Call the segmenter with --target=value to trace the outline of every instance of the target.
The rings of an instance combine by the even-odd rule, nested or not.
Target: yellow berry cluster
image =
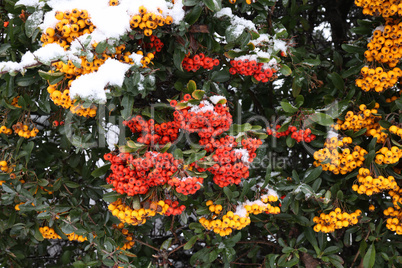
[[[402,210],[400,206],[398,204],[402,202],[402,191],[399,187],[395,190],[393,190],[389,191],[389,195],[391,196],[393,204],[393,207],[389,207],[383,212],[385,216],[390,217],[387,221],[386,227],[390,230],[397,233],[398,235],[402,235]]]
[[[336,208],[335,210],[330,212],[329,214],[321,213],[320,216],[315,216],[312,221],[317,224],[313,228],[315,232],[319,232],[328,233],[334,232],[336,229],[340,229],[346,227],[350,225],[354,225],[358,223],[358,217],[362,214],[361,210],[357,210],[350,214],[346,212],[342,212],[340,208]]]
[[[14,97],[11,103],[11,105],[18,108],[22,108],[19,104],[18,106],[18,101],[20,97],[21,96],[16,96],[18,97]]]
[[[365,168],[359,168],[359,174],[357,175],[358,183],[353,185],[351,188],[359,194],[365,194],[368,196],[379,193],[386,190],[397,189],[398,186],[393,176],[383,177],[385,176],[380,176],[376,177],[373,173],[372,175],[369,169]]]
[[[366,15],[374,16],[378,16],[382,15],[385,18],[398,14],[400,16],[402,16],[402,5],[400,1],[401,0],[392,0],[388,1],[380,0],[355,0],[355,5],[363,8],[363,14]]]
[[[55,104],[62,107],[66,109],[70,109],[71,112],[80,116],[89,117],[94,117],[96,116],[97,108],[95,105],[91,105],[89,108],[85,108],[80,104],[75,104],[76,100],[71,100],[69,94],[69,89],[68,89],[71,84],[73,80],[69,80],[68,84],[68,88],[62,89],[63,82],[59,82],[59,83],[53,85],[49,85],[47,89],[50,95],[50,97]],[[59,91],[63,89],[63,92]],[[60,90],[57,89],[60,87]]]
[[[207,201],[207,206],[209,206],[209,210],[214,213],[209,221],[206,217],[202,217],[198,220],[205,229],[213,231],[221,236],[225,236],[232,233],[233,229],[240,230],[249,225],[251,221],[248,215],[242,216],[236,214],[232,211],[228,211],[225,215],[223,215],[221,219],[217,219],[218,215],[221,213],[222,207],[221,205],[214,205],[212,201]]]
[[[117,217],[121,222],[133,225],[137,225],[144,224],[148,218],[155,216],[157,214],[164,215],[170,206],[161,200],[157,202],[156,201],[148,202],[143,202],[143,207],[139,209],[135,209],[123,203],[121,199],[118,200],[108,205],[108,209],[112,212],[112,215]]]
[[[246,0],[246,3],[250,5],[251,3],[255,3],[257,1],[255,0]],[[229,3],[234,4],[236,3],[236,0],[229,0]]]
[[[10,173],[12,172],[14,167],[16,166],[14,165],[10,165],[6,162],[8,161],[3,160],[1,161],[0,162],[0,170],[5,173]]]
[[[249,225],[251,221],[249,215],[250,214],[257,215],[261,213],[274,214],[280,214],[280,208],[276,206],[272,206],[269,202],[274,202],[278,201],[278,196],[266,194],[262,196],[259,200],[253,201],[249,201],[239,204],[236,208],[236,212],[228,211],[221,219],[217,219],[223,210],[222,205],[218,204],[214,204],[212,200],[209,200],[205,203],[208,207],[210,212],[214,213],[209,220],[203,216],[198,220],[205,229],[213,231],[221,236],[225,236],[231,234],[234,229],[240,230]]]
[[[359,112],[355,113],[352,111],[348,111],[345,116],[345,121],[338,119],[336,124],[330,126],[336,130],[352,130],[356,132],[364,128],[368,129],[367,130],[367,135],[373,129],[376,133],[380,126],[379,127],[378,121],[382,117],[374,115],[379,107],[379,103],[376,103],[374,109],[368,109],[366,105],[362,103],[359,107]],[[373,135],[376,135],[372,131]]]
[[[391,133],[397,135],[402,138],[402,128],[401,128],[397,126],[394,125],[390,127],[389,130]]]
[[[16,124],[12,126],[13,131],[14,129],[14,133],[15,133],[21,137],[27,138],[35,137],[39,131],[36,127],[32,126],[31,127],[20,122],[17,122]]]
[[[378,29],[374,31],[371,39],[367,46],[368,50],[364,54],[367,60],[370,62],[375,60],[375,61],[383,63],[387,63],[391,68],[395,67],[399,61],[402,57],[402,48],[400,47],[402,44],[402,23],[396,24],[392,24],[392,22],[388,21],[386,26],[383,27],[383,29]]]
[[[382,147],[379,151],[376,152],[375,162],[378,164],[393,164],[397,163],[402,156],[402,150],[395,146],[394,146],[390,149],[386,147]]]
[[[1,126],[0,129],[0,134],[2,134],[11,135],[12,133],[12,129],[10,129],[5,126]]]
[[[42,235],[45,239],[62,239],[55,231],[53,228],[46,226],[42,227],[40,227],[39,230]]]
[[[69,234],[66,234],[66,237],[67,235],[69,241],[75,241],[82,242],[87,241],[87,238],[82,236],[83,235],[78,235],[73,232]],[[60,237],[59,239],[61,239]]]
[[[369,66],[365,66],[361,69],[361,73],[363,78],[356,79],[356,85],[362,89],[362,90],[367,92],[371,90],[378,92],[382,92],[387,89],[395,85],[400,77],[402,76],[402,72],[400,68],[397,67],[392,69],[393,70],[385,71],[382,67],[372,68],[367,67]]]
[[[41,42],[42,40],[44,46],[50,43],[57,43],[61,46],[66,50],[70,47],[71,42],[76,38],[85,34],[89,34],[94,31],[95,27],[92,23],[86,10],[79,10],[75,8],[70,11],[64,11],[66,12],[58,11],[55,13],[55,17],[59,22],[56,24],[55,29],[51,28],[47,28],[41,37]]]
[[[138,12],[140,13],[131,17],[130,22],[130,26],[133,30],[138,28],[143,31],[144,35],[147,36],[151,36],[153,31],[154,30],[159,26],[169,25],[173,22],[173,18],[169,15],[165,17],[162,16],[162,10],[160,9],[158,10],[160,14],[156,14],[152,12],[147,12],[147,10],[145,6],[140,6]]]
[[[125,239],[124,245],[122,247],[118,247],[117,249],[126,250],[131,249],[135,244],[135,242],[133,240],[133,234],[128,232],[128,230],[124,228],[124,224],[122,223],[117,224],[119,225],[113,224],[112,228],[119,230],[123,235]]]
[[[389,98],[386,98],[386,102],[389,103],[390,103],[396,100],[400,97],[401,94],[402,96],[402,91],[399,91],[399,96],[397,96],[395,95]]]
[[[352,138],[348,137],[344,137],[341,141],[337,137],[333,137],[327,140],[324,144],[324,148],[319,150],[314,153],[314,167],[322,166],[324,171],[330,171],[336,174],[340,174],[344,175],[363,165],[364,157],[367,153],[367,151],[359,146],[355,146],[352,150],[346,147],[352,143]]]

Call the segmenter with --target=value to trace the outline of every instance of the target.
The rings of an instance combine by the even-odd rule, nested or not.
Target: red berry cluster
[[[230,74],[234,75],[237,74],[248,76],[254,76],[254,77],[257,81],[266,82],[270,81],[270,79],[274,79],[275,78],[274,74],[275,74],[277,70],[273,68],[264,68],[264,63],[257,63],[257,61],[253,60],[243,59],[245,60],[231,60],[230,63],[232,67],[229,70]]]
[[[161,51],[164,45],[162,41],[157,37],[151,34],[150,39],[151,42],[146,42],[142,40],[144,39],[140,39],[138,42],[139,45],[143,45],[145,48],[146,49],[150,49],[155,48],[156,51],[151,52],[154,54]]]
[[[176,187],[176,191],[185,195],[192,194],[196,192],[200,189],[203,182],[203,178],[191,177],[177,178],[179,177],[174,177],[168,181],[168,184],[172,186]]]
[[[185,57],[182,62],[182,65],[185,70],[189,72],[191,71],[195,72],[201,68],[202,67],[208,70],[212,70],[214,66],[218,66],[220,62],[219,61],[218,59],[213,59],[209,57],[204,57],[206,56],[202,53],[194,55],[191,59],[191,57]]]
[[[178,136],[179,129],[178,128],[178,124],[175,122],[168,122],[160,124],[155,124],[155,121],[152,119],[146,121],[142,116],[138,115],[127,121],[123,121],[123,125],[128,126],[132,133],[141,133],[137,140],[139,143],[150,144],[159,144],[163,145],[176,140]]]
[[[172,154],[166,152],[164,153],[149,151],[145,153],[143,158],[135,158],[131,153],[122,153],[118,154],[114,153],[108,153],[104,155],[104,159],[111,162],[111,168],[112,172],[106,180],[108,184],[112,184],[115,191],[121,194],[126,193],[130,196],[147,193],[150,187],[158,186],[166,184],[173,175],[181,164],[181,161],[173,158]]]
[[[166,204],[170,205],[165,214],[167,216],[175,215],[179,215],[184,211],[186,207],[183,205],[179,206],[179,202],[176,200],[177,201],[173,201],[169,199],[165,200],[164,199],[165,204]]]
[[[58,127],[59,125],[62,126],[66,123],[63,121],[59,121],[55,120],[55,122],[54,120],[52,124],[54,128],[55,127]]]
[[[274,136],[278,138],[286,136],[291,135],[291,138],[295,139],[298,143],[299,142],[303,141],[308,143],[314,140],[315,140],[316,136],[315,135],[311,133],[311,129],[307,128],[306,130],[300,129],[298,131],[297,127],[293,126],[289,126],[289,127],[286,131],[278,132],[279,128],[281,127],[280,125],[276,125],[275,129],[272,129],[268,126],[266,130],[268,135],[270,135]]]
[[[176,111],[173,113],[175,121],[181,129],[183,129],[191,133],[197,133],[201,139],[209,139],[213,137],[217,136],[230,129],[229,128],[232,123],[232,117],[229,112],[229,108],[224,104],[216,103],[218,104],[213,104],[207,100],[202,100],[199,105],[194,105],[181,110],[176,108]],[[190,95],[186,94],[182,103],[192,99]],[[171,103],[172,107],[176,107],[176,102]]]
[[[206,170],[210,172],[214,175],[213,180],[218,186],[223,187],[233,184],[239,184],[242,178],[249,178],[249,163],[251,163],[256,156],[255,150],[262,144],[262,140],[250,138],[241,141],[242,149],[236,149],[237,143],[233,136],[226,136],[218,140],[212,139],[209,142],[203,141],[200,145],[204,146],[207,151],[214,151],[212,159],[218,163],[207,169],[201,168],[195,163],[193,164],[199,172],[205,172]]]

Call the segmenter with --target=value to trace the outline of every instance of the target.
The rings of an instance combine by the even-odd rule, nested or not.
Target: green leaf
[[[81,186],[80,184],[70,181],[65,181],[64,183],[67,187],[72,188],[77,188]]]
[[[32,37],[35,31],[39,26],[42,22],[43,15],[43,11],[42,10],[38,10],[38,11],[33,12],[27,19],[25,23],[25,32],[28,37]]]
[[[185,244],[183,248],[184,250],[188,250],[191,249],[198,239],[198,235],[194,235],[196,236],[192,236],[189,241]]]
[[[214,11],[218,11],[222,8],[221,4],[222,5],[221,1],[207,0],[203,0],[204,3],[210,10],[216,12]]]
[[[123,119],[127,120],[131,117],[132,113],[132,111],[134,104],[134,97],[133,97],[129,95],[125,95],[122,100],[121,104],[124,108],[121,112]]]
[[[170,247],[172,243],[173,237],[171,237],[169,238],[163,242],[160,248],[162,250],[166,250],[170,248],[168,247]]]
[[[110,203],[115,201],[122,196],[120,195],[122,194],[120,194],[116,192],[109,192],[104,194],[102,199],[105,201]]]
[[[223,191],[229,200],[229,201],[233,198],[233,194],[231,190],[227,187],[225,187],[224,186]]]
[[[283,110],[288,113],[292,113],[292,114],[298,111],[298,108],[295,107],[289,103],[284,101],[281,101],[280,104]]]
[[[376,253],[374,243],[369,247],[369,248],[366,253],[363,259],[363,267],[366,268],[370,268],[374,267],[375,261],[375,257]]]
[[[196,83],[194,80],[190,80],[187,84],[187,88],[189,92],[193,92],[196,91],[197,88]]]
[[[198,4],[190,10],[191,11],[187,13],[185,17],[185,21],[190,25],[194,24],[198,19],[200,16],[202,12],[202,8],[200,4]]]
[[[322,166],[319,166],[311,170],[306,172],[305,177],[304,179],[305,183],[309,183],[313,181],[321,175],[322,171]]]
[[[203,97],[205,93],[205,91],[201,90],[194,90],[192,94],[192,96],[194,99],[201,100]]]
[[[95,50],[96,53],[101,54],[106,50],[107,46],[107,41],[101,41],[103,42],[99,42],[96,47]]]
[[[338,74],[338,73],[334,72],[328,75],[328,76],[334,85],[338,90],[343,90],[345,86],[343,78]]]
[[[185,54],[180,48],[176,47],[173,54],[173,62],[174,64],[177,69],[183,71],[182,64],[183,59],[185,58]]]
[[[288,76],[292,74],[292,71],[289,66],[288,66],[284,64],[282,64],[281,67],[281,69],[279,69],[279,72],[283,74],[284,76]]]
[[[105,165],[101,167],[94,170],[91,174],[91,176],[95,177],[96,178],[97,178],[107,173],[107,172],[110,168],[111,164],[106,164],[108,165]]]
[[[228,68],[224,68],[224,69],[218,71],[214,71],[211,76],[211,80],[217,82],[224,82],[229,81],[230,77],[229,69]]]
[[[315,113],[311,115],[306,119],[309,121],[315,122],[321,125],[325,126],[329,126],[333,124],[333,119],[329,115],[322,113]]]
[[[188,165],[199,160],[205,156],[207,152],[208,151],[203,150],[199,152],[196,152],[192,153],[188,159],[187,158],[186,164]]]
[[[343,50],[344,50],[349,53],[354,53],[363,54],[365,50],[365,48],[361,46],[356,46],[344,44],[341,45],[341,46]]]

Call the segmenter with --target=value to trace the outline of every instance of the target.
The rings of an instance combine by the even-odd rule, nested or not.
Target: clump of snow
[[[49,64],[53,61],[60,60],[67,60],[69,59],[74,60],[78,60],[78,57],[74,56],[71,52],[66,52],[62,47],[55,43],[49,44],[44,47],[40,48],[34,52],[26,52],[22,57],[20,62],[14,62],[10,61],[4,62],[0,62],[0,71],[11,72],[24,72],[26,68],[36,64]]]
[[[183,21],[185,14],[185,13],[183,9],[183,5],[182,0],[175,1],[175,4],[174,4],[172,9],[168,10],[167,14],[171,16],[173,19],[173,23],[176,24],[180,24],[181,21]]]
[[[203,104],[203,107],[199,107],[199,105],[194,105],[189,111],[189,112],[200,113],[204,113],[208,111],[214,111],[214,106],[208,101],[204,100],[199,104]]]
[[[44,7],[45,4],[46,3],[40,0],[20,0],[15,3],[15,6],[23,5],[26,6],[34,7],[39,9]]]
[[[241,204],[239,204],[236,208],[236,212],[235,210],[234,215],[238,215],[240,217],[248,217],[248,215],[247,211],[243,205]]]
[[[131,58],[133,60],[134,64],[139,66],[141,65],[141,61],[143,57],[143,55],[135,53],[133,53],[128,57]]]
[[[273,189],[272,188],[268,188],[268,192],[267,195],[270,196],[274,196],[279,198],[279,196],[277,192]]]
[[[105,87],[109,85],[122,86],[125,76],[126,71],[132,66],[126,63],[122,63],[114,59],[107,59],[104,64],[99,67],[98,72],[86,74],[79,77],[71,83],[70,91],[70,95],[73,99],[78,97],[95,101],[98,103],[106,103],[106,98]]]
[[[327,134],[327,138],[332,139],[330,138],[336,137],[337,139],[339,134],[338,133],[333,131],[334,130],[329,130]]]
[[[230,30],[233,35],[237,38],[238,37],[242,34],[245,29],[247,29],[251,31],[255,31],[257,32],[255,25],[252,21],[233,15],[231,8],[227,7],[223,8],[215,14],[215,17],[220,18],[226,16],[230,18],[230,21],[231,25],[228,30]]]
[[[108,145],[108,147],[110,151],[114,150],[116,144],[118,144],[119,140],[120,129],[119,126],[113,124],[109,122],[110,123],[107,123],[105,128],[106,128],[107,133],[106,134],[106,141]]]
[[[227,99],[223,96],[218,95],[214,95],[214,96],[209,97],[210,101],[214,104],[218,104],[217,103],[222,100],[226,100]]]
[[[238,155],[236,154],[241,154],[241,161],[244,163],[249,163],[249,154],[247,150],[245,149],[234,149],[235,154]]]

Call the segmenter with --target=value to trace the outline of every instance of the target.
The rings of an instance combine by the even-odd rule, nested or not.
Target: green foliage
[[[385,128],[401,122],[398,118],[402,103],[401,98],[390,104],[384,99],[392,97],[393,89],[381,95],[363,92],[355,85],[355,80],[365,63],[363,54],[373,26],[384,22],[378,18],[371,21],[359,20],[361,9],[350,6],[338,6],[337,1],[293,0],[274,1],[260,0],[250,5],[241,0],[231,5],[228,0],[183,0],[185,16],[182,22],[154,30],[154,34],[164,43],[163,49],[147,68],[133,67],[127,72],[122,86],[108,86],[107,104],[98,106],[97,116],[93,118],[75,115],[53,103],[47,90],[48,86],[64,81],[65,74],[57,71],[50,74],[50,62],[42,62],[18,72],[0,70],[0,125],[10,128],[18,122],[35,125],[39,130],[38,136],[26,139],[16,135],[0,134],[0,159],[14,165],[11,172],[0,172],[0,267],[180,267],[244,267],[248,265],[272,267],[399,267],[401,262],[401,237],[387,229],[383,210],[392,205],[390,200],[378,195],[369,198],[352,190],[358,171],[343,175],[336,175],[313,165],[313,152],[323,147],[330,126],[344,117],[347,110],[358,109],[359,104],[380,103],[381,126]],[[179,99],[189,93],[197,101],[218,94],[226,98],[234,123],[228,133],[240,141],[245,137],[256,137],[264,140],[250,168],[250,177],[239,184],[221,188],[214,184],[210,174],[193,172],[194,176],[205,176],[203,186],[195,195],[187,196],[175,192],[175,197],[187,208],[181,216],[156,217],[139,226],[126,225],[127,230],[133,234],[134,248],[122,249],[126,238],[114,227],[120,221],[107,209],[110,203],[127,196],[116,193],[105,181],[111,166],[100,161],[105,153],[110,152],[106,138],[113,129],[108,123],[118,126],[120,134],[114,148],[140,156],[147,149],[122,125],[122,121],[136,115],[161,123],[172,119],[169,101]],[[17,0],[7,0],[0,3],[0,63],[10,61],[19,62],[25,53],[39,49],[41,32],[38,27],[49,6],[39,8],[16,5]],[[237,203],[255,199],[268,187],[275,189],[280,197],[281,213],[277,215],[251,215],[251,225],[224,237],[204,229],[198,220],[209,212],[206,201],[211,200],[224,207],[224,211],[235,211]],[[275,82],[258,82],[254,77],[230,74],[230,60],[254,52],[253,42],[262,34],[292,42],[281,57],[281,51],[270,50],[272,58],[260,58],[260,63],[275,59],[279,64]],[[357,225],[328,234],[313,231],[313,218],[321,213],[328,213],[338,206],[349,212],[360,209],[364,212]],[[157,149],[171,153],[186,165],[196,163],[205,169],[215,163],[200,146],[191,146],[183,140]],[[393,175],[399,183],[401,175],[385,165],[374,165],[376,152],[380,147],[376,140],[367,137],[363,129],[349,135],[355,144],[367,149],[364,164]],[[281,125],[280,131],[286,131],[290,125],[300,128],[310,128],[318,138],[310,143],[296,143],[294,139],[267,137],[265,128]],[[185,71],[182,63],[188,52],[192,55],[201,52],[221,62],[211,70]],[[135,50],[139,39],[147,38],[134,29],[117,40],[100,42],[92,52],[97,55],[114,48],[113,42],[125,44],[128,50]],[[229,8],[235,16],[253,21],[259,33],[245,27],[239,33],[231,18],[214,16],[223,8]],[[45,239],[39,229],[44,226],[52,227],[62,239]],[[328,41],[316,26],[331,23],[332,41]],[[83,242],[69,241],[66,235],[73,232],[88,239]],[[389,143],[401,147],[397,135]],[[92,100],[82,100],[84,106],[90,107]],[[375,204],[375,211],[368,211],[369,203]],[[20,108],[12,104],[17,95]],[[139,199],[133,198],[133,206],[139,206]],[[341,24],[343,35],[337,36]],[[163,189],[158,189],[152,193],[158,195]],[[55,127],[54,121],[65,123]],[[343,14],[334,16],[333,10]],[[178,106],[187,107],[187,102]]]

